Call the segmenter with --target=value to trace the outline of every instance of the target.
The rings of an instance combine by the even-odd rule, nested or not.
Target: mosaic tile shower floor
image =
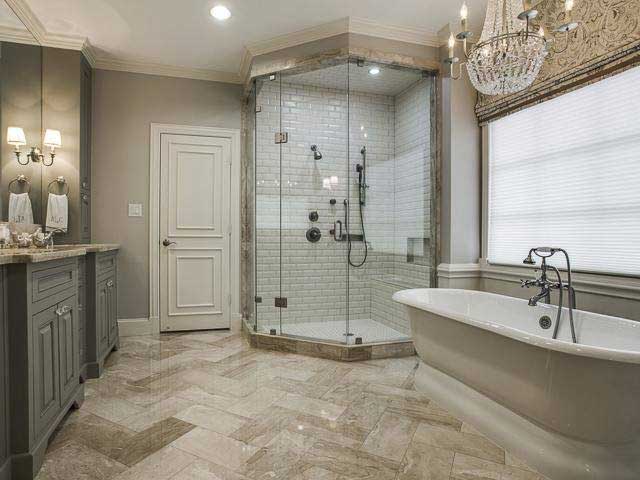
[[[412,388],[417,357],[346,363],[251,348],[240,335],[212,332],[123,338],[121,350],[111,355],[104,377],[86,382],[87,399],[81,409],[70,413],[51,441],[38,480],[218,480],[297,479],[454,480],[540,480],[544,478]]]

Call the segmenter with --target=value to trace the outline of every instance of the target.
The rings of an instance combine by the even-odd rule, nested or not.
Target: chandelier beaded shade
[[[540,34],[527,31],[527,22],[518,19],[517,15],[521,12],[523,3],[519,0],[489,0],[485,21],[480,41],[470,51],[466,66],[471,82],[477,90],[484,94],[490,95],[509,94],[521,91],[529,87],[537,76],[547,54],[546,41]]]
[[[516,93],[526,89],[535,81],[550,49],[557,53],[567,49],[569,41],[569,32],[578,27],[578,23],[571,21],[571,13],[575,0],[564,0],[566,22],[552,30],[553,34],[564,34],[565,42],[562,50],[558,49],[558,43],[553,38],[553,48],[545,36],[543,26],[535,27],[532,22],[538,15],[537,10],[531,6],[532,0],[488,0],[485,19],[481,36],[478,42],[468,47],[472,33],[467,30],[467,21],[468,9],[464,3],[460,11],[462,31],[454,37],[453,32],[449,39],[449,57],[444,61],[450,66],[451,78],[458,79],[461,75],[454,75],[453,66],[461,61],[454,54],[456,40],[463,42],[466,67],[471,82],[478,91],[486,95],[506,95]]]

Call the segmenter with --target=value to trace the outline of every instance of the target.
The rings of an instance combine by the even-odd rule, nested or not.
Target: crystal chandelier
[[[448,41],[449,55],[445,62],[449,65],[451,77],[457,80],[461,75],[461,66],[466,63],[466,68],[471,82],[478,91],[486,95],[512,94],[528,88],[535,80],[549,51],[560,53],[568,49],[569,39],[569,32],[577,28],[578,23],[571,20],[571,15],[574,5],[574,0],[564,0],[564,14],[566,22],[554,29],[553,33],[564,34],[565,39],[564,44],[559,50],[553,39],[547,39],[542,25],[532,23],[539,13],[531,4],[531,0],[489,0],[483,30],[478,43],[469,46],[469,40],[473,35],[467,28],[468,9],[464,3],[460,11],[462,31],[455,36],[451,34]],[[462,42],[466,62],[462,63],[453,53],[457,41]],[[454,75],[454,64],[460,64],[458,75]]]

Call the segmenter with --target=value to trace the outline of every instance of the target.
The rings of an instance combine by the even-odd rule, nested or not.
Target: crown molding
[[[39,43],[28,30],[21,29],[4,26],[0,26],[0,41],[16,43],[25,44],[36,45],[40,45]]]
[[[223,72],[212,70],[191,68],[159,64],[148,62],[141,62],[112,59],[108,59],[99,57],[95,59],[95,68],[100,69],[162,76],[228,83],[238,84],[242,83],[238,74],[234,72]]]
[[[349,17],[345,17],[335,21],[305,29],[277,36],[273,38],[247,44],[246,48],[253,57],[270,53],[287,48],[296,46],[310,42],[320,40],[349,32]]]
[[[437,32],[402,26],[381,24],[377,22],[362,18],[356,17],[348,17],[348,33],[358,34],[418,45],[433,47],[440,47],[443,43],[439,38]]]

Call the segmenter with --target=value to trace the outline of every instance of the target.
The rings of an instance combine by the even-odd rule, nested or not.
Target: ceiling
[[[419,43],[429,44],[437,41],[437,32],[450,21],[455,21],[462,0],[396,0],[392,2],[376,0],[76,0],[6,0],[14,9],[33,14],[49,36],[87,37],[97,58],[106,61],[146,63],[237,74],[240,70],[245,48],[259,50],[260,43],[278,36],[316,27],[350,17],[355,18],[373,32],[386,30],[380,27],[391,27]],[[484,16],[485,0],[466,0],[470,11],[470,17],[477,25]],[[232,18],[225,22],[216,21],[209,14],[210,7],[221,3],[231,10]]]
[[[16,42],[31,43],[35,43],[35,39],[17,16],[4,1],[0,0],[0,28],[4,32],[4,36],[7,41],[11,38],[14,38]]]

